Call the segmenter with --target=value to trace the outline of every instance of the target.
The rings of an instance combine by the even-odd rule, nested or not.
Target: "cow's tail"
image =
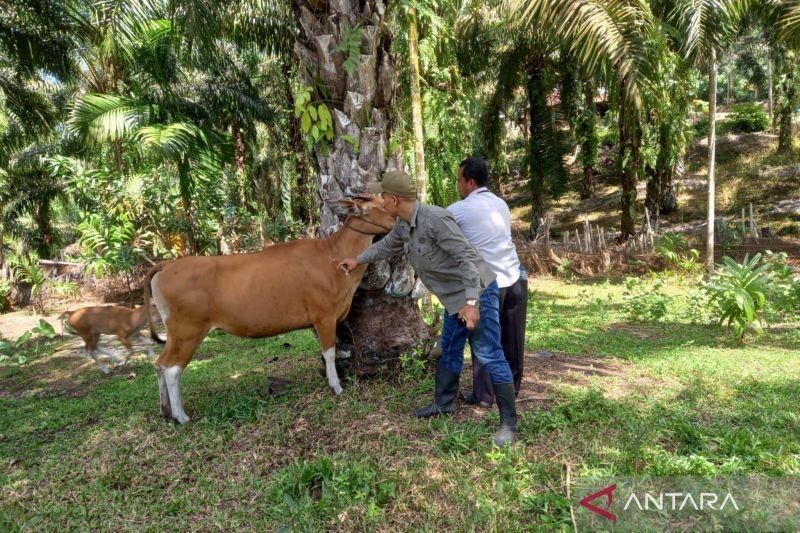
[[[63,338],[65,332],[72,334],[78,334],[71,326],[68,322],[69,318],[75,311],[66,311],[58,317],[61,324],[61,330],[62,328],[61,337]]]
[[[146,311],[150,332],[151,339],[158,343],[165,343],[165,341],[159,337],[155,330],[155,326],[151,310],[151,284],[153,276],[159,272],[164,268],[164,263],[159,263],[151,268],[147,273],[144,284],[144,298]]]

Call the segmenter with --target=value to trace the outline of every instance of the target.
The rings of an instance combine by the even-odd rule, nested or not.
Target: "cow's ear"
[[[355,201],[348,199],[329,199],[325,202],[331,210],[338,216],[346,216],[356,214],[358,214],[360,210]]]

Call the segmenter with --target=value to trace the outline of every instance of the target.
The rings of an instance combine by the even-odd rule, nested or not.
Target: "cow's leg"
[[[100,369],[104,374],[108,374],[110,371],[107,366],[102,363],[99,359],[97,355],[97,351],[99,343],[99,335],[95,334],[89,334],[81,338],[84,338],[86,349],[87,355],[93,359],[98,365]]]
[[[156,365],[160,402],[161,415],[165,418],[170,419],[172,418],[172,412],[168,390],[164,376],[163,367]]]
[[[121,364],[122,360],[116,356],[113,352],[108,351],[105,346],[101,345],[98,341],[97,345],[96,350],[99,354],[105,355],[116,365]]]
[[[160,371],[159,387],[162,398],[161,402],[163,415],[166,402],[169,403],[171,417],[181,424],[191,421],[184,411],[180,386],[180,378],[183,371],[190,361],[196,348],[202,340],[207,332],[207,328],[199,329],[195,328],[174,333],[168,331],[168,339],[165,349],[158,358],[156,362],[157,367]],[[162,387],[166,390],[167,399],[165,400]]]
[[[98,349],[87,349],[88,354],[98,365],[100,369],[104,374],[108,374],[110,372],[109,368],[100,361],[97,355]]]
[[[335,320],[326,320],[316,323],[314,326],[317,332],[323,352],[323,357],[325,361],[327,379],[330,387],[337,396],[341,395],[343,391],[338,376],[335,365],[336,353],[336,327]]]
[[[183,408],[182,398],[180,388],[180,377],[185,367],[178,365],[174,365],[163,369],[164,380],[166,384],[171,406],[172,416],[175,420],[181,424],[189,423],[190,419],[186,414]]]

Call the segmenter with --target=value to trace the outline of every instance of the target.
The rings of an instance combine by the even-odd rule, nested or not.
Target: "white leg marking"
[[[167,385],[164,376],[164,370],[162,366],[157,366],[157,372],[158,384],[160,399],[161,413],[164,418],[172,418],[172,413],[169,395]]]
[[[98,365],[100,369],[104,374],[108,374],[110,371],[107,366],[101,363],[99,359],[96,354],[95,350],[87,350],[88,354]]]
[[[96,350],[97,352],[110,358],[115,364],[119,364],[120,360],[116,355],[111,352],[106,350],[104,346],[103,346],[98,342]]]
[[[352,355],[353,354],[349,351],[341,350],[337,350],[336,355],[336,359],[339,360],[349,359]]]
[[[163,322],[166,323],[167,320],[170,314],[169,308],[163,295],[158,288],[158,279],[161,273],[156,273],[151,280],[151,289],[153,301]]]
[[[168,391],[172,412],[172,417],[182,425],[190,421],[190,419],[183,410],[182,399],[180,389],[180,379],[183,368],[177,365],[171,367],[167,367],[163,369],[164,380]]]
[[[326,373],[329,384],[336,396],[342,395],[343,390],[340,384],[335,365],[336,347],[324,351],[323,356],[326,366]]]

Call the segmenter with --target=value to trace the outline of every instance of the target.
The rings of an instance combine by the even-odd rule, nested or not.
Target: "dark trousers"
[[[525,334],[528,288],[527,274],[523,271],[519,279],[512,286],[500,289],[499,299],[500,307],[500,319],[501,343],[505,357],[509,364],[512,374],[517,395],[520,389],[523,373],[525,341]],[[476,400],[490,404],[494,404],[494,394],[491,378],[473,353],[472,357],[473,375],[473,394]]]

